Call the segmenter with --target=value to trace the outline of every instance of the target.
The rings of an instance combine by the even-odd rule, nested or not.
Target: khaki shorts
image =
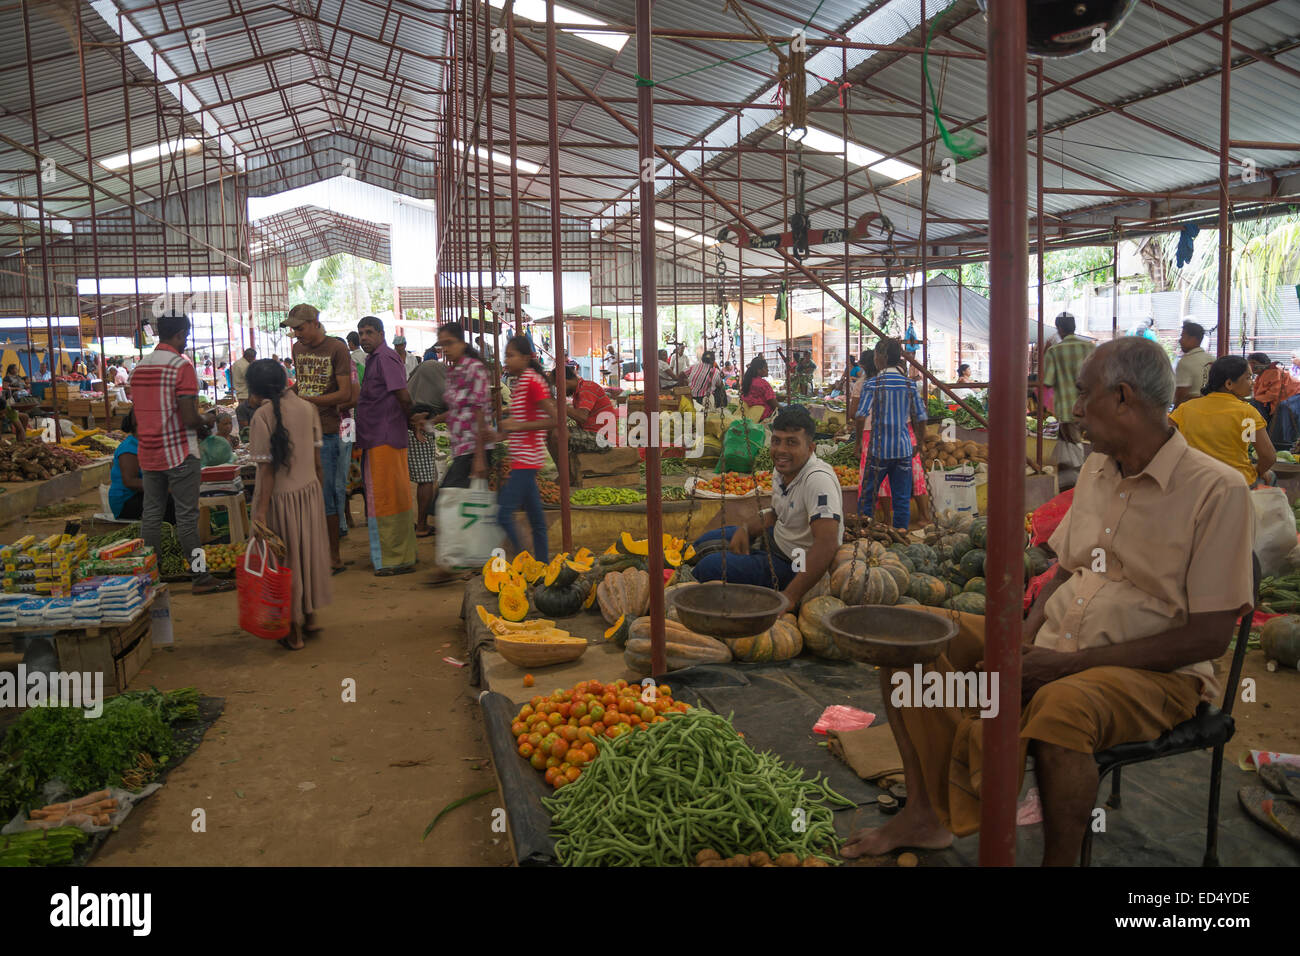
[[[1020,786],[1030,739],[1085,753],[1096,753],[1124,743],[1152,740],[1193,715],[1200,700],[1200,679],[1189,675],[1109,666],[1088,669],[1044,685],[1022,709],[1020,724]],[[898,709],[899,718],[919,755],[926,792],[942,824],[960,837],[977,831],[980,817],[980,785],[982,774],[982,732],[985,721],[974,708],[911,707]],[[922,670],[972,670],[984,657],[984,617],[933,608],[920,609],[959,619],[960,630],[946,653]]]

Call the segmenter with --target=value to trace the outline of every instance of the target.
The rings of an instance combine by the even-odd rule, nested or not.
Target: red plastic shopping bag
[[[262,539],[255,537],[250,543],[237,568],[236,575],[239,612],[239,624],[242,629],[260,638],[274,640],[288,636],[291,621],[292,569],[280,567]]]

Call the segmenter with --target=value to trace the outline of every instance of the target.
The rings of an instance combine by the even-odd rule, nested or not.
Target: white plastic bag
[[[977,515],[976,471],[968,464],[946,472],[936,459],[927,477],[933,513],[951,509],[958,515]]]
[[[439,491],[436,510],[437,532],[437,563],[445,568],[480,568],[492,555],[492,551],[500,546],[503,533],[497,520],[498,506],[496,497],[484,479],[473,479],[469,488],[443,488]]]
[[[1284,490],[1276,487],[1267,487],[1252,491],[1251,498],[1254,514],[1254,551],[1260,563],[1262,573],[1265,577],[1275,575],[1284,570],[1287,556],[1297,547],[1297,531],[1295,517]]]

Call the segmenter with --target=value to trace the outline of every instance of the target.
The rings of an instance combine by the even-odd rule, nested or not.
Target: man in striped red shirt
[[[201,550],[198,529],[201,464],[198,439],[215,423],[215,414],[200,415],[197,405],[199,386],[196,370],[184,353],[190,327],[189,319],[183,315],[165,314],[158,319],[158,346],[136,365],[129,379],[134,414],[137,422],[138,456],[144,495],[141,523],[141,537],[161,557],[162,524],[169,494],[175,503],[176,531],[187,565]],[[233,585],[204,571],[193,577],[193,593],[201,594],[230,590]]]

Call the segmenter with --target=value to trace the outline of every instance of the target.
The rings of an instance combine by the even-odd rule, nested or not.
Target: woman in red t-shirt
[[[509,538],[513,555],[522,550],[513,515],[522,508],[527,514],[533,532],[534,558],[545,563],[549,558],[546,520],[536,477],[545,460],[545,433],[556,426],[556,407],[532,344],[525,336],[515,336],[507,343],[505,351],[505,368],[516,380],[511,395],[508,418],[503,421],[496,440],[509,442],[510,475],[499,495],[499,522]]]
[[[750,363],[742,379],[740,391],[744,405],[748,407],[760,407],[764,409],[758,420],[762,421],[771,418],[777,410],[778,402],[774,391],[766,379],[769,371],[765,358],[761,355],[755,357]]]

